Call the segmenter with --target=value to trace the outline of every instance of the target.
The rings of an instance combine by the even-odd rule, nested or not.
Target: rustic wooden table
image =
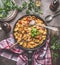
[[[55,12],[53,12],[49,9],[50,3],[53,1],[51,0],[41,0],[42,4],[41,5],[41,10],[43,11],[43,15],[40,15],[41,18],[46,19],[44,18],[48,15],[52,15],[53,13],[53,16]],[[13,28],[16,21],[21,17],[26,14],[24,10],[23,12],[18,12],[16,17],[10,22],[8,23],[10,23],[12,28],[10,33],[7,35],[12,34]],[[56,26],[60,26],[60,16],[58,16],[52,20],[48,25],[51,25],[54,26],[52,25]],[[0,41],[6,38],[7,38],[7,36],[4,32],[3,30],[1,31],[0,32]],[[15,63],[11,61],[13,63],[11,64],[7,64],[7,62],[6,60],[5,59],[4,61],[6,61],[6,62],[4,62],[3,64],[3,62],[3,57],[0,61],[1,64],[0,65],[5,65],[4,64],[5,63],[7,65],[11,65],[15,65]],[[15,0],[16,2],[16,4],[20,5],[21,4],[21,0]],[[58,9],[60,9],[60,4],[59,7]],[[29,0],[25,0],[27,1]],[[1,57],[0,56],[0,58],[1,58]],[[59,1],[60,1],[60,0],[59,0]]]

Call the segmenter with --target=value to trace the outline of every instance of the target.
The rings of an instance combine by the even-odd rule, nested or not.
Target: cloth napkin
[[[11,45],[15,43],[14,40],[13,36],[11,35],[9,36],[11,37],[4,40],[0,41],[0,56],[2,56],[9,59],[13,60],[17,62],[16,64],[19,65],[28,65],[28,60],[27,53],[21,49],[16,45],[14,48],[10,49],[9,49]],[[49,45],[50,44],[48,44],[50,40],[49,35],[45,45],[41,48],[35,51],[32,57],[33,61],[32,65],[52,65],[51,56]]]

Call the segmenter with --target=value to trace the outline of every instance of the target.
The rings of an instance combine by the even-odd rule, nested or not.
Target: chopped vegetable
[[[0,6],[0,18],[2,18],[7,17],[8,11],[15,9],[14,8],[14,3],[10,0],[4,0],[6,1],[2,0],[3,5],[4,3],[4,8],[1,8]]]
[[[8,13],[6,12],[7,11],[1,8],[0,9],[0,18],[6,17]]]
[[[31,36],[34,37],[38,35],[39,33],[39,32],[36,28],[32,28],[31,32]]]

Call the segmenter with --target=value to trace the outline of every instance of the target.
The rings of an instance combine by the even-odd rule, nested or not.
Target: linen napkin
[[[9,59],[13,60],[17,62],[16,64],[19,65],[28,65],[28,60],[26,52],[21,49],[17,46],[16,46],[13,48],[9,50],[10,46],[15,43],[14,40],[13,36],[11,35],[9,36],[11,37],[4,40],[0,41],[0,56],[2,56]],[[46,42],[45,46],[44,46],[40,49],[39,49],[35,52],[34,53],[32,59],[33,57],[33,61],[32,65],[52,65],[52,60],[51,62],[52,58],[51,60],[51,54],[49,46],[49,43],[50,39],[48,35],[48,38]]]

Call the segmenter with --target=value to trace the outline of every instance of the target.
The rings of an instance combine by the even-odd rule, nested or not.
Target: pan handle
[[[32,64],[33,59],[32,61],[33,51],[28,51],[28,65],[32,65]]]

